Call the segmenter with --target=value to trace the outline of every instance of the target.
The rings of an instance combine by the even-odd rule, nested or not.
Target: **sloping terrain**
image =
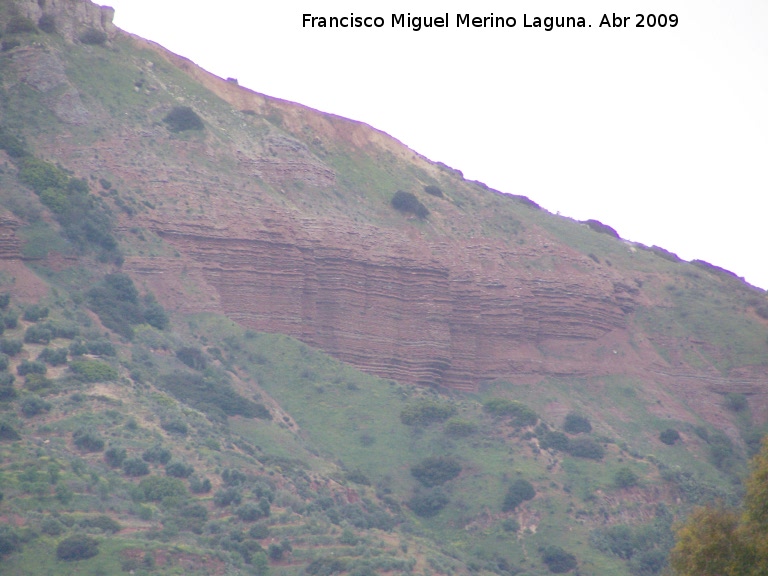
[[[671,542],[671,524],[697,502],[737,498],[746,457],[757,447],[768,413],[768,308],[764,292],[705,262],[686,263],[662,249],[628,243],[600,222],[581,223],[547,213],[523,195],[501,194],[425,158],[371,127],[258,94],[210,74],[155,44],[125,33],[111,25],[112,11],[83,0],[38,1],[0,1],[0,304],[4,304],[0,500],[2,565],[14,573],[266,573],[521,573],[657,574]],[[70,537],[78,559],[57,552]]]

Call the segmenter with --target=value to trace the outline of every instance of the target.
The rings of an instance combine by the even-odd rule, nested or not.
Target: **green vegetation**
[[[107,35],[103,31],[92,28],[87,28],[79,37],[80,42],[84,44],[95,45],[104,45],[107,40]]]
[[[590,433],[593,430],[589,419],[576,413],[570,412],[572,413],[567,414],[564,422],[563,429],[570,434]]]
[[[681,439],[680,434],[676,429],[668,428],[660,433],[659,437],[660,441],[667,445],[673,445]]]
[[[80,379],[84,382],[98,382],[115,380],[118,376],[117,370],[110,365],[104,362],[96,360],[73,360],[69,366],[71,371]]]
[[[141,298],[130,277],[122,273],[113,273],[106,275],[98,285],[89,290],[87,294],[89,307],[98,314],[101,321],[108,328],[129,339],[133,337],[133,326],[146,323],[160,330],[166,328],[169,322],[167,314],[150,293]]]
[[[532,409],[520,402],[503,398],[493,398],[486,401],[483,405],[483,409],[488,413],[496,417],[508,417],[513,425],[521,427],[535,425],[538,420],[538,415]]]
[[[394,195],[391,200],[392,207],[401,212],[415,214],[419,219],[424,219],[428,217],[429,211],[412,193],[399,190]]]
[[[187,106],[176,106],[162,119],[168,126],[169,130],[173,132],[181,132],[189,130],[201,130],[205,128],[202,120],[198,114],[191,108]]]
[[[534,486],[528,481],[524,479],[517,479],[509,487],[505,495],[502,506],[502,511],[507,512],[511,511],[515,509],[524,502],[532,499],[535,497],[536,493]]]
[[[576,568],[578,564],[576,557],[559,546],[555,545],[549,545],[541,548],[540,553],[544,562],[552,573],[566,573]]]
[[[429,400],[423,400],[408,406],[401,411],[400,416],[400,421],[407,426],[426,426],[436,423],[445,421],[456,413],[456,408],[451,404]]]
[[[96,556],[99,552],[99,544],[97,540],[85,535],[73,535],[61,541],[56,548],[56,556],[59,560],[68,561],[73,561],[84,560]]]
[[[419,463],[411,467],[411,474],[415,478],[423,485],[427,487],[433,487],[441,485],[455,478],[460,474],[462,467],[458,461],[451,457],[445,456],[428,457]]]
[[[764,442],[762,450],[752,461],[751,473],[746,482],[746,491],[742,512],[732,509],[710,506],[696,509],[685,524],[677,529],[675,546],[670,556],[670,564],[675,574],[682,576],[727,576],[764,574],[768,569],[768,442]]]

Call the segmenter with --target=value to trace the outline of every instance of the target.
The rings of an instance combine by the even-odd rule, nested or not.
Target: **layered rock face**
[[[113,25],[114,9],[107,6],[100,6],[88,0],[10,0],[17,12],[37,24],[45,16],[48,20],[48,25],[67,40],[71,42],[78,40],[85,31],[93,30],[104,33],[107,38],[112,38],[117,32],[117,28]]]
[[[251,231],[246,238],[230,239],[202,226],[193,231],[171,226],[155,227],[155,231],[193,261],[208,285],[213,288],[217,308],[241,324],[258,330],[289,334],[372,373],[405,382],[473,390],[485,379],[567,373],[571,375],[595,371],[595,352],[604,335],[625,330],[628,301],[626,293],[599,278],[572,275],[565,281],[552,272],[514,273],[520,255],[505,253],[486,241],[470,246],[455,245],[442,256],[438,247],[417,241],[410,249],[385,233],[368,235],[350,230],[329,229],[308,220],[298,236],[275,231],[274,220],[272,233]],[[125,265],[162,291],[164,262],[142,259],[132,259]],[[197,304],[185,299],[186,310],[195,311]],[[492,275],[479,269],[494,263]],[[430,251],[428,259],[419,255]]]

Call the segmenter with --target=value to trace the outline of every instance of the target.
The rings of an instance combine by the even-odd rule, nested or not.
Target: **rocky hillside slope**
[[[105,538],[136,571],[137,532],[156,544],[159,559],[175,545],[179,563],[199,545],[219,573],[233,566],[265,574],[269,544],[279,546],[269,564],[292,574],[318,573],[548,573],[548,542],[572,549],[585,573],[651,575],[661,571],[671,523],[691,506],[715,497],[733,498],[746,456],[756,448],[768,417],[768,304],[764,292],[705,262],[685,262],[661,248],[629,243],[599,221],[578,222],[542,211],[521,189],[505,195],[421,155],[372,127],[253,92],[112,25],[112,11],[85,0],[0,0],[0,306],[8,351],[0,375],[0,493],[9,494],[0,511],[19,528],[44,525],[46,507],[70,515],[71,524],[12,557],[19,568],[39,551],[53,562],[53,546],[69,532],[93,528],[76,514],[102,512],[122,522],[118,542]],[[187,476],[174,485],[184,503],[135,495],[141,480],[110,464],[105,450],[83,451],[76,443],[80,429],[95,432],[135,459],[162,441],[214,485],[198,493]],[[244,516],[265,497],[268,484],[274,516],[252,512],[295,550],[289,561],[280,556],[282,542],[248,526],[231,501],[221,504],[227,489],[241,487]],[[51,458],[62,472],[44,489],[20,469],[25,462],[42,473]],[[632,533],[635,559],[612,539]],[[365,564],[380,539],[387,561]],[[90,380],[76,371],[89,367],[104,372]],[[54,501],[61,484],[77,497]],[[149,478],[162,477],[164,468],[152,460]],[[334,565],[336,551],[358,559]]]

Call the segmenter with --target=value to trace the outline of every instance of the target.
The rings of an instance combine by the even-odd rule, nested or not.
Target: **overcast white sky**
[[[374,1],[300,0],[283,1],[219,0],[213,3],[184,0],[110,0],[118,27],[159,43],[221,77],[237,77],[241,86],[367,123],[386,132],[432,160],[441,161],[501,191],[527,195],[547,209],[581,220],[595,218],[615,228],[624,238],[666,248],[686,259],[699,258],[733,271],[755,285],[768,289],[768,268],[765,257],[768,222],[768,0],[640,0],[620,2],[585,0],[512,2],[411,0]],[[304,12],[319,16],[383,16],[384,28],[325,29],[301,27]],[[391,14],[410,13],[414,16],[449,15],[450,27],[415,30],[391,27]],[[530,23],[535,16],[583,16],[591,28],[546,30],[524,27],[523,14]],[[515,28],[456,28],[456,14],[491,15],[516,17]],[[636,28],[637,14],[677,14],[677,27]],[[599,27],[602,17],[630,16],[627,28]]]

